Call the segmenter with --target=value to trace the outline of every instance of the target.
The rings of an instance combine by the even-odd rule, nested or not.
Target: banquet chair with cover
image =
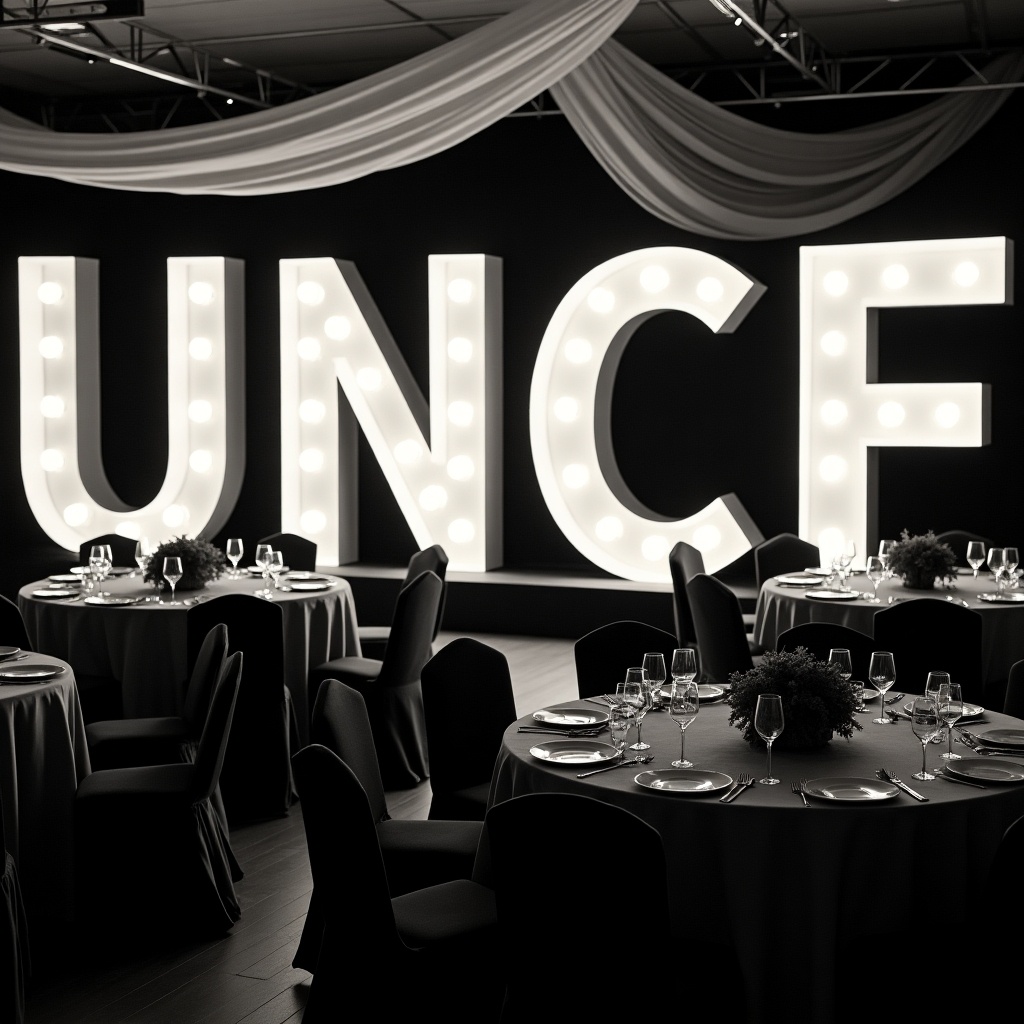
[[[421,678],[430,769],[431,802],[428,817],[432,819],[461,819],[482,822],[486,811],[491,779],[505,730],[518,718],[508,662],[501,652],[473,638],[461,637],[451,641],[429,660],[423,669]]]
[[[738,598],[729,587],[711,575],[699,572],[686,586],[692,612],[700,654],[701,680],[721,684],[727,683],[731,673],[752,669],[761,656],[752,652],[750,641],[746,632]]]
[[[783,573],[799,572],[810,567],[819,567],[821,559],[820,548],[794,534],[786,532],[771,537],[755,547],[754,556],[756,585],[759,591],[765,581]]]
[[[296,534],[284,532],[278,532],[262,538],[256,543],[261,544],[270,544],[274,550],[281,550],[283,562],[291,571],[316,571],[317,546],[315,542]]]
[[[972,532],[961,530],[948,530],[936,535],[936,540],[949,546],[956,556],[956,565],[960,567],[969,567],[966,556],[969,543],[973,541],[981,542],[984,546],[986,554],[994,544],[992,540]]]
[[[673,587],[673,606],[676,619],[677,637],[680,641],[679,646],[699,646],[689,597],[686,587],[695,576],[706,572],[702,553],[696,548],[683,541],[678,541],[669,553],[669,564]],[[761,648],[753,640],[752,633],[755,623],[755,613],[743,612],[741,606],[741,614],[751,653],[761,653]]]
[[[428,571],[434,572],[442,582],[443,588],[433,635],[431,639],[432,647],[440,629],[444,611],[447,591],[446,572],[449,560],[446,553],[441,545],[436,544],[416,552],[410,558],[402,585],[402,589],[416,579],[421,572]],[[391,631],[391,625],[360,625],[357,630],[363,656],[382,660]]]
[[[1019,922],[1024,914],[1024,892],[1020,880],[1020,867],[1024,860],[1024,815],[1015,819],[1004,831],[979,894],[982,905],[1000,908],[985,925],[985,940],[976,951],[967,950],[963,963],[966,968],[983,971],[986,979],[986,997],[1004,1006],[1018,1005],[1020,997],[1019,961]]]
[[[401,591],[396,605],[391,637],[382,660],[346,655],[315,666],[308,674],[308,697],[312,707],[324,679],[338,679],[360,692],[365,700],[372,728],[383,784],[387,790],[414,787],[429,776],[429,763],[420,677],[422,669],[430,656],[431,643],[443,587],[441,580],[432,571],[425,571]]]
[[[230,654],[241,650],[246,656],[246,671],[238,698],[221,779],[220,789],[228,821],[233,828],[241,823],[287,815],[296,797],[291,771],[291,754],[295,746],[295,726],[290,692],[285,684],[282,613],[279,604],[247,594],[229,594],[196,604],[187,611],[188,665],[194,665],[205,637],[218,623],[227,626]]]
[[[896,677],[895,689],[912,694],[923,694],[929,671],[949,672],[951,682],[960,684],[964,701],[985,706],[982,678],[982,621],[979,613],[958,604],[930,598],[922,598],[882,607],[873,615],[873,636],[876,649],[893,652]]]
[[[314,891],[323,910],[323,935],[302,1018],[304,1024],[385,1017],[390,1020],[436,1019],[467,1024],[496,1020],[501,1001],[502,987],[497,965],[497,924],[493,890],[475,879],[456,879],[392,897],[370,802],[356,774],[335,752],[320,744],[311,744],[294,755],[294,772],[300,796]],[[382,964],[392,981],[385,992],[370,979],[381,979]]]
[[[17,868],[13,855],[6,848],[4,825],[2,793],[0,793],[0,884],[0,1020],[7,1024],[22,1024],[25,1020],[25,999],[27,986],[31,973],[31,956],[28,927]]]
[[[26,623],[20,609],[16,603],[5,596],[0,595],[0,641],[3,645],[17,647],[25,651],[33,651],[33,644],[28,634]]]
[[[1024,660],[1019,660],[1012,664],[1008,674],[1005,694],[1002,709],[1003,713],[1024,720]]]
[[[321,685],[312,716],[311,741],[328,748],[349,766],[363,788],[374,823],[392,897],[457,878],[471,879],[482,832],[482,822],[391,818],[388,811],[369,720],[362,694],[337,680],[327,679]],[[324,922],[319,894],[313,892],[293,965],[314,973],[323,933]]]
[[[798,624],[784,631],[777,637],[775,649],[792,651],[799,646],[805,647],[814,657],[827,661],[832,648],[844,648],[850,651],[853,674],[852,678],[866,683],[871,654],[877,649],[873,637],[845,625],[829,622],[807,622]]]
[[[642,665],[644,653],[659,652],[664,655],[666,669],[670,674],[673,651],[680,646],[675,636],[655,626],[635,620],[621,620],[598,627],[576,640],[573,648],[578,694],[581,699],[606,694],[615,694],[616,684],[624,680],[628,668]]]
[[[243,654],[231,655],[214,693],[194,762],[103,770],[91,773],[79,784],[75,799],[76,921],[92,940],[131,944],[141,940],[139,923],[144,913],[149,933],[204,939],[228,930],[242,916],[232,880],[230,845],[211,802],[224,762],[242,677]]]
[[[110,546],[114,566],[136,568],[135,555],[136,541],[118,534],[107,534],[92,538],[81,544],[79,550],[79,565],[88,567],[91,548],[95,545],[106,544]]]

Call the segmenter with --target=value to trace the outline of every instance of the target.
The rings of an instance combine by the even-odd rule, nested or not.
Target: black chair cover
[[[949,530],[936,535],[937,540],[948,545],[956,555],[956,565],[963,567],[969,567],[966,556],[968,544],[974,540],[983,543],[986,554],[993,545],[993,541],[989,538],[967,531],[959,530]]]
[[[781,533],[759,544],[754,550],[754,557],[756,584],[759,590],[765,581],[777,575],[801,571],[809,567],[817,567],[820,563],[820,549],[815,545],[791,533]]]
[[[271,544],[274,550],[280,550],[285,564],[292,570],[305,571],[316,571],[317,547],[316,543],[298,535],[284,532],[278,532],[262,538],[256,543],[263,544]]]
[[[634,620],[622,620],[598,627],[577,640],[574,645],[574,658],[579,698],[583,698],[615,692],[616,685],[624,679],[627,668],[642,665],[643,655],[648,652],[662,652],[667,670],[671,668],[673,651],[680,645],[672,634],[652,625]]]
[[[4,867],[0,876],[0,1021],[20,1024],[24,1022],[26,987],[31,974],[31,957],[28,928],[16,864],[5,843],[2,799],[0,799],[0,863]]]
[[[33,650],[33,645],[28,635],[26,625],[20,609],[16,603],[0,594],[0,644],[7,646],[15,646],[28,651]]]
[[[518,718],[507,659],[501,652],[475,639],[463,637],[449,642],[423,667],[422,688],[431,773],[430,782],[432,798],[428,817],[432,819],[463,819],[483,822],[491,779],[504,732]]]
[[[1002,712],[1024,720],[1024,660],[1019,660],[1012,665],[1009,672]]]
[[[847,648],[850,652],[854,679],[867,683],[867,675],[871,653],[877,649],[873,638],[859,631],[837,623],[823,622],[810,622],[799,624],[781,633],[776,640],[776,651],[792,650],[801,645],[818,659],[827,660],[831,648]]]
[[[104,544],[110,545],[114,565],[122,567],[136,567],[135,557],[136,541],[118,534],[107,534],[95,537],[81,544],[79,550],[79,565],[88,566],[91,547],[95,545]]]
[[[724,584],[709,574],[699,573],[687,585],[687,592],[693,616],[701,657],[701,678],[714,683],[727,683],[732,672],[750,670],[754,663],[744,626],[742,613],[737,596]]]

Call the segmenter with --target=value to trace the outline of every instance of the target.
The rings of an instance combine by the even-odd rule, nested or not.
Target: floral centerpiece
[[[197,590],[219,577],[225,571],[225,555],[221,550],[206,540],[181,536],[161,543],[153,551],[145,572],[145,580],[155,583],[163,588],[168,586],[163,579],[163,564],[166,557],[178,556],[181,560],[183,575],[177,585],[176,590]]]
[[[838,666],[817,658],[803,646],[790,650],[765,652],[760,665],[743,672],[735,672],[730,675],[731,691],[726,700],[731,708],[729,723],[741,729],[745,740],[753,746],[765,746],[755,730],[754,721],[758,695],[766,693],[781,695],[784,716],[784,730],[774,743],[775,748],[790,749],[813,748],[825,745],[836,735],[848,739],[862,727],[854,715],[859,703],[861,683],[844,679]]]
[[[901,538],[891,546],[887,567],[893,574],[901,576],[905,587],[920,589],[933,589],[936,578],[941,578],[945,584],[956,581],[956,555],[948,545],[938,540],[933,532],[911,536],[907,530],[902,530]]]

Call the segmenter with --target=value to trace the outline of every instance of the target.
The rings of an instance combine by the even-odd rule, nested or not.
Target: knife
[[[622,761],[593,770],[577,774],[576,778],[584,778],[606,771],[626,766],[647,763],[645,759],[639,757],[630,760]]]
[[[748,783],[740,783],[724,797],[720,798],[720,802],[731,802],[737,798],[744,790],[754,785],[754,780]]]
[[[886,781],[896,786],[920,802],[928,802],[929,798],[923,796],[912,789],[904,783],[889,776],[883,769],[876,773]]]
[[[950,775],[947,775],[940,771],[939,770],[936,774],[938,778],[943,779],[947,781],[982,789],[986,789],[987,787],[981,784],[973,782]]]

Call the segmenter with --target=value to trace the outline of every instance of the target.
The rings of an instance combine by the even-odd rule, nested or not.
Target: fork
[[[809,805],[806,795],[803,788],[806,779],[802,779],[798,782],[794,782],[792,785],[792,789],[794,793],[799,795],[801,798],[805,807]]]
[[[905,693],[899,693],[885,699],[884,704],[889,705],[896,703],[901,700],[905,697]]]
[[[738,778],[729,792],[720,798],[720,802],[730,802],[736,798],[743,790],[753,784],[753,776],[743,772]]]
[[[902,790],[921,802],[926,802],[930,799],[923,796],[908,786],[891,770],[881,769],[882,773],[886,778],[890,782],[898,787]]]

